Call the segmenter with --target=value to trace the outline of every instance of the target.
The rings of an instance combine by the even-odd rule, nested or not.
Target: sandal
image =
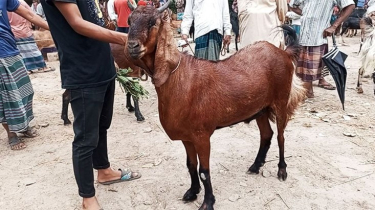
[[[35,129],[33,129],[29,127],[28,127],[26,131],[20,132],[23,136],[23,137],[28,138],[33,138],[38,136],[38,135]]]
[[[318,84],[318,87],[325,88],[323,89],[330,90],[334,90],[337,88],[335,87],[328,83],[329,84]]]
[[[11,148],[11,150],[21,150],[26,148],[26,145],[17,137],[19,136],[15,136],[8,138],[8,141]]]
[[[39,72],[43,73],[46,72],[55,71],[56,69],[52,67],[47,67],[46,69],[42,68],[37,72]]]
[[[37,70],[30,70],[29,69],[28,74],[39,73],[43,73],[53,71],[57,70],[56,69],[52,67],[49,67],[45,69],[44,68],[40,68]]]
[[[121,178],[116,180],[114,180],[103,182],[97,182],[100,184],[104,185],[108,185],[121,182],[134,180],[137,179],[141,178],[142,175],[138,172],[134,172],[129,169],[121,170],[123,169],[119,169],[117,170],[121,171]],[[137,174],[135,177],[134,174]]]

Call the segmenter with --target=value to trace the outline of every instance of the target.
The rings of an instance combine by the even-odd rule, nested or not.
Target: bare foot
[[[107,182],[121,179],[121,171],[119,170],[113,170],[112,168],[108,168],[106,169],[102,169],[98,170],[98,177],[97,179],[99,183],[103,183]],[[132,172],[131,174],[131,178],[141,177],[140,176],[140,174],[136,172]]]
[[[318,87],[319,87],[323,88],[327,90],[335,90],[336,88],[325,80],[324,78],[323,78],[319,80]]]
[[[95,196],[94,197],[88,198],[83,198],[83,201],[82,206],[83,210],[101,210],[101,208]]]

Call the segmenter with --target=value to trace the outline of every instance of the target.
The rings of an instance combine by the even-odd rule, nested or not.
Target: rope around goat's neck
[[[181,53],[180,56],[179,61],[177,67],[170,73],[172,74],[177,70],[180,65],[182,56],[181,57]]]

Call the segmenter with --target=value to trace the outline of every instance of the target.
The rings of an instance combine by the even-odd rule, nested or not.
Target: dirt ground
[[[259,132],[254,121],[250,125],[242,124],[216,131],[212,137],[211,169],[212,183],[216,199],[215,210],[248,209],[375,209],[375,181],[374,166],[375,114],[372,82],[366,78],[364,84],[364,94],[358,95],[355,90],[359,58],[355,55],[359,48],[359,36],[345,39],[350,46],[339,46],[349,57],[346,64],[349,69],[346,96],[346,111],[342,110],[336,91],[330,91],[315,87],[315,99],[306,101],[300,106],[294,119],[290,121],[285,134],[286,142],[285,150],[288,178],[285,182],[280,182],[277,178],[278,148],[275,134],[266,162],[259,175],[249,175],[245,173],[254,160],[259,147]],[[129,167],[142,173],[143,177],[139,180],[106,186],[96,185],[98,199],[105,210],[152,210],[167,209],[185,210],[198,209],[203,199],[202,191],[196,202],[185,204],[180,200],[190,185],[190,178],[185,164],[186,154],[180,141],[172,142],[164,132],[158,118],[157,103],[157,96],[150,81],[141,83],[150,91],[150,97],[141,101],[140,108],[147,121],[138,124],[133,114],[125,110],[125,95],[117,84],[113,122],[108,134],[109,138],[109,156],[113,168],[125,168]],[[39,131],[40,136],[34,139],[26,139],[27,149],[20,151],[11,151],[8,145],[5,131],[2,129],[0,145],[0,209],[19,210],[80,209],[81,202],[73,174],[71,147],[73,136],[72,126],[64,126],[60,117],[62,93],[59,70],[47,73],[32,74],[31,78],[35,92],[34,107],[35,119],[32,124]],[[54,61],[47,64],[58,68],[58,62]],[[70,119],[74,119],[69,109]]]

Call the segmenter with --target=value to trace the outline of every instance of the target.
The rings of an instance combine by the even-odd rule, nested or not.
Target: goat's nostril
[[[135,48],[139,47],[139,43],[136,41],[129,41],[128,43],[128,47],[131,48]]]

